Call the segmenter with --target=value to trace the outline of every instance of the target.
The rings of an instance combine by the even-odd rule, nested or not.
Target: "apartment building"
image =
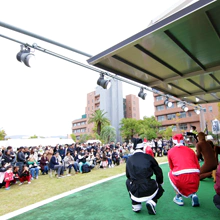
[[[77,119],[72,122],[72,133],[74,133],[79,140],[80,135],[87,133],[88,134],[92,133],[92,130],[94,126],[94,123],[88,124],[89,115],[91,115],[95,110],[100,109],[106,111],[106,117],[110,120],[111,124],[116,130],[116,141],[122,142],[122,139],[120,135],[120,121],[126,117],[140,119],[139,106],[139,98],[134,95],[127,95],[125,100],[123,100],[122,89],[122,81],[112,79],[112,84],[110,89],[106,90],[99,86],[95,89],[97,90],[87,94],[87,103],[85,109],[85,115],[81,119]]]
[[[128,118],[133,118],[139,120],[140,118],[139,102],[139,98],[136,96],[132,94],[128,95],[127,94],[125,101],[125,117]]]
[[[186,112],[181,109],[182,104],[181,102],[177,102],[173,100],[168,100],[172,102],[172,106],[170,107],[169,107],[164,104],[165,100],[165,97],[157,94],[154,94],[154,98],[155,116],[158,121],[162,123],[162,126],[158,129],[163,130],[165,130],[168,126],[172,126],[173,132],[174,134],[177,133],[185,131],[189,131],[191,126],[196,126],[198,132],[199,131],[203,131],[207,125],[208,130],[211,131],[212,127],[212,120],[213,120],[218,117],[218,103],[214,103],[204,104],[200,105],[205,109],[200,114],[196,114],[193,107],[189,106],[186,107],[188,107],[188,111]]]

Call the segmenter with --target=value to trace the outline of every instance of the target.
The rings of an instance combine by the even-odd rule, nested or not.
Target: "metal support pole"
[[[38,39],[49,43],[66,49],[77,53],[83,55],[87,57],[91,57],[93,56],[84,52],[68,46],[55,41],[44,37],[31,32],[25,30],[11,25],[9,24],[4,23],[0,21],[0,26],[1,26],[8,29],[24,34]]]

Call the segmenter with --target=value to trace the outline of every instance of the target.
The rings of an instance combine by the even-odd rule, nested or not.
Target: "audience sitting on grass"
[[[79,171],[79,167],[78,163],[74,161],[74,159],[71,155],[69,151],[65,154],[67,155],[64,157],[64,161],[65,167],[67,170],[67,176],[70,176],[71,174],[72,168],[74,168],[76,175]]]
[[[81,174],[82,172],[82,167],[84,164],[88,164],[89,167],[90,165],[90,163],[86,161],[86,159],[88,156],[88,154],[86,154],[84,149],[81,149],[81,150],[78,155],[79,163],[79,170]]]
[[[46,153],[43,153],[43,154],[40,161],[40,166],[42,174],[43,175],[48,174],[49,166],[48,168],[49,162],[49,160]]]
[[[64,172],[64,167],[60,161],[60,158],[59,153],[57,150],[54,156],[52,156],[52,157],[49,164],[49,168],[53,170],[56,170],[57,172],[57,178],[61,178],[63,176]]]
[[[19,174],[19,178],[20,184],[18,185],[22,185],[25,181],[27,181],[29,185],[31,182],[31,175],[28,167],[25,163],[25,165],[23,165],[21,172]]]
[[[40,167],[38,166],[38,162],[36,161],[36,157],[34,156],[34,152],[32,152],[29,157],[29,159],[26,164],[27,164],[27,165],[29,168],[31,174],[31,178],[33,181],[34,177],[36,179],[38,179],[39,171]]]

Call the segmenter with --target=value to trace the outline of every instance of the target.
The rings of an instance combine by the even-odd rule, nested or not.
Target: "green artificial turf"
[[[199,207],[191,207],[191,199],[184,198],[185,205],[181,207],[177,205],[172,201],[175,194],[167,176],[169,169],[167,163],[160,166],[163,170],[164,176],[164,185],[165,193],[158,202],[156,209],[157,213],[156,216],[150,216],[148,213],[144,203],[142,203],[142,211],[139,213],[134,213],[131,209],[131,202],[125,185],[126,177],[124,176],[108,181],[70,195],[63,198],[47,204],[35,209],[31,210],[11,219],[22,220],[41,220],[51,219],[90,220],[100,220],[137,219],[148,219],[175,220],[179,219],[184,220],[189,220],[194,219],[199,220],[201,219],[216,220],[220,218],[220,212],[214,205],[212,200],[215,193],[213,186],[214,186],[213,180],[212,178],[201,181],[198,193],[201,206]]]

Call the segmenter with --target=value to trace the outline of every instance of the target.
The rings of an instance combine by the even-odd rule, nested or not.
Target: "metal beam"
[[[194,76],[197,76],[203,74],[203,75],[207,73],[208,75],[211,71],[212,72],[220,70],[220,66],[216,66],[211,68],[206,69],[206,71],[201,70],[188,73],[184,74],[181,78],[181,76],[175,76],[167,78],[162,82],[169,83],[175,81],[173,80],[178,80],[190,78]],[[161,84],[161,81],[157,80],[154,81],[149,83],[148,86],[151,87]]]
[[[0,26],[1,26],[8,29],[24,34],[38,39],[49,43],[63,48],[77,53],[87,57],[91,57],[93,56],[84,52],[71,47],[60,43],[50,39],[44,37],[31,32],[25,30],[11,25],[9,24],[4,23],[0,21]]]
[[[196,63],[201,69],[206,70],[206,69],[202,63],[186,48],[172,33],[168,30],[164,31],[164,33],[178,46]]]
[[[141,46],[141,45],[138,44],[133,47],[135,47],[144,53],[149,56],[153,59],[160,63],[161,64],[166,67],[180,76],[184,75],[183,74],[167,63],[166,62],[155,55]]]

